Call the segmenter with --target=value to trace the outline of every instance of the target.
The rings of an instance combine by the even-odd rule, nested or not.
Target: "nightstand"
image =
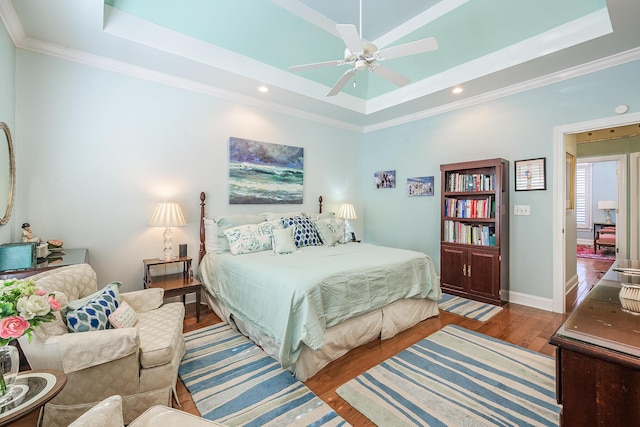
[[[167,260],[156,258],[143,260],[144,268],[144,288],[160,288],[164,290],[164,298],[169,298],[178,296],[182,296],[183,304],[186,302],[186,295],[190,293],[195,293],[196,299],[196,310],[197,322],[199,322],[200,314],[201,290],[201,284],[193,275],[191,267],[192,257],[178,257],[175,259]],[[182,264],[182,272],[159,275],[152,275],[152,269],[156,266],[161,266],[166,269],[170,264]]]

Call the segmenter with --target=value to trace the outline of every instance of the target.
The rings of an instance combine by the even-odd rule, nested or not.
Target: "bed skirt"
[[[342,356],[352,349],[365,344],[378,338],[387,339],[429,317],[437,316],[439,312],[437,301],[425,299],[407,299],[397,301],[382,308],[348,320],[327,329],[323,347],[317,350],[313,350],[305,346],[294,366],[289,368],[298,380],[305,382],[332,361]],[[214,298],[203,288],[203,296],[209,307],[224,321],[236,328],[243,334],[247,336],[272,357],[277,360],[278,349],[272,338],[259,334],[248,325],[237,321],[227,309]]]

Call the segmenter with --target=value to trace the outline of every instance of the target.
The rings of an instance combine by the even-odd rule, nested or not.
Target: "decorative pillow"
[[[311,219],[307,217],[296,216],[296,217],[283,218],[282,222],[285,228],[293,227],[293,237],[296,247],[313,246],[323,245],[318,234],[317,229]]]
[[[274,228],[272,231],[272,242],[273,252],[279,254],[285,254],[292,253],[296,251],[296,246],[293,237],[291,233],[291,228],[284,229],[280,229]]]
[[[119,306],[119,287],[122,282],[112,282],[102,289],[81,299],[69,302],[65,310],[68,332],[83,332],[87,331],[109,329],[110,325],[108,318]]]
[[[315,220],[322,219],[335,218],[335,213],[333,212],[327,212],[325,213],[321,213],[314,216],[313,215],[313,219],[317,219]]]
[[[216,252],[219,253],[229,252],[230,249],[228,241],[224,233],[227,229],[247,224],[256,224],[264,221],[264,219],[257,215],[232,215],[221,217],[215,219],[217,230],[216,234],[218,238]],[[216,245],[213,241],[209,245]],[[214,237],[212,234],[212,241]],[[205,221],[205,227],[207,224]]]
[[[107,398],[95,405],[69,425],[69,427],[85,427],[90,426],[113,427],[122,427],[124,424],[122,398],[120,395],[114,395]]]
[[[275,228],[281,228],[284,226],[278,221],[266,221],[258,224],[248,224],[227,229],[224,233],[228,241],[231,253],[234,255],[254,252],[268,250],[272,249],[272,230]]]
[[[294,217],[299,216],[304,217],[308,216],[303,212],[289,212],[285,213],[269,212],[265,212],[258,215],[262,216],[265,220],[269,221],[272,220],[277,220],[283,218]]]
[[[115,311],[111,313],[108,317],[109,321],[113,327],[118,328],[124,328],[133,327],[137,322],[138,318],[136,313],[126,301],[123,301]]]
[[[320,233],[320,236],[324,244],[328,246],[332,246],[336,244],[342,244],[346,243],[345,232],[345,223],[343,219],[330,218],[317,220],[315,223]]]
[[[322,241],[323,245],[328,246],[333,246],[337,244],[337,240],[336,238],[328,227],[326,223],[320,221],[316,221],[315,224],[318,230],[319,235]]]

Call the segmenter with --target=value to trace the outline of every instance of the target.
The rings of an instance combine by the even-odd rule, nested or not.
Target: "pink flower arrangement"
[[[11,279],[0,282],[0,345],[6,345],[11,341],[26,334],[31,341],[33,330],[41,323],[55,320],[54,312],[60,310],[67,305],[67,297],[62,292],[51,292],[37,288],[34,280],[21,280]]]

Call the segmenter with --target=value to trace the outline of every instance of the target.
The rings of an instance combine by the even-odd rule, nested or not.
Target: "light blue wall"
[[[361,209],[362,136],[358,133],[264,110],[19,49],[17,53],[17,128],[22,143],[17,154],[19,164],[18,177],[22,184],[18,196],[17,221],[30,221],[35,235],[45,239],[63,239],[66,247],[87,247],[100,281],[122,280],[126,289],[142,288],[142,259],[161,256],[163,229],[147,226],[157,202],[169,199],[181,202],[188,226],[173,228],[174,251],[179,243],[188,243],[190,256],[197,258],[199,227],[199,193],[205,190],[208,199],[207,212],[210,217],[231,213],[302,209],[311,213],[317,212],[318,195],[324,195],[326,211],[336,211],[342,201],[350,201]],[[304,204],[287,206],[259,205],[248,206],[228,205],[228,140],[232,136],[305,148]],[[361,225],[355,223],[356,231],[361,233]]]
[[[8,126],[12,134],[14,146],[18,144],[14,134],[15,126],[15,52],[15,48],[4,26],[0,24],[0,121],[5,122]],[[14,214],[6,225],[0,227],[0,243],[10,241],[14,238],[16,220]],[[8,176],[3,175],[0,179],[0,186],[5,189],[1,193],[6,195],[6,188],[8,188]],[[0,217],[4,216],[6,207],[5,200],[0,200]],[[0,155],[3,161],[7,161],[4,155]],[[4,145],[4,134],[1,140]],[[3,152],[6,152],[6,148],[2,147]]]
[[[510,191],[511,205],[531,205],[531,216],[510,216],[510,292],[552,300],[552,186],[555,178],[552,173],[553,155],[553,127],[613,116],[616,105],[625,104],[631,106],[631,112],[637,112],[640,107],[640,94],[636,79],[640,72],[640,60],[605,70],[456,111],[370,133],[365,135],[363,182],[365,232],[367,240],[381,244],[404,247],[427,252],[439,266],[440,164],[488,158],[501,157],[510,161]],[[517,160],[546,157],[547,191],[514,192],[513,161]],[[437,192],[435,197],[408,198],[403,185],[409,177],[435,175]],[[375,189],[373,185],[373,173],[378,170],[396,169],[398,185],[396,189]]]

